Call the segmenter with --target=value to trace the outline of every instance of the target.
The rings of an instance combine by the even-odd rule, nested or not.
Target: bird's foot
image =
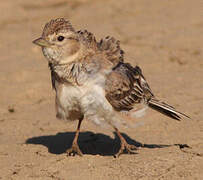
[[[139,149],[134,145],[132,145],[128,144],[124,139],[121,141],[121,146],[119,152],[114,155],[115,158],[117,158],[126,150],[128,154],[135,154],[135,150]]]
[[[68,157],[69,156],[75,156],[77,153],[80,157],[81,156],[83,155],[78,145],[78,144],[73,142],[72,147],[71,145],[71,149],[70,147],[66,152]]]

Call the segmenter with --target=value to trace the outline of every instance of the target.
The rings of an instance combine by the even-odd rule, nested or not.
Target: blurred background
[[[203,123],[203,44],[203,2],[199,0],[192,1],[188,0],[167,1],[159,0],[46,0],[14,0],[8,0],[0,2],[0,54],[0,87],[1,91],[0,98],[0,179],[28,179],[32,177],[36,179],[55,179],[65,179],[68,175],[72,179],[79,179],[83,176],[111,179],[139,179],[143,176],[150,179],[161,177],[165,179],[182,179],[201,179],[203,165],[202,161]],[[66,17],[77,30],[86,29],[94,34],[98,40],[102,37],[110,35],[120,40],[122,48],[125,52],[125,61],[141,67],[148,82],[156,95],[192,117],[192,121],[184,120],[178,123],[160,114],[150,110],[145,117],[137,120],[138,125],[136,130],[128,129],[123,131],[131,137],[141,143],[156,144],[168,144],[181,143],[189,144],[192,148],[190,154],[181,152],[175,147],[171,149],[160,149],[156,151],[149,148],[144,149],[135,156],[124,155],[119,161],[114,162],[111,156],[103,159],[93,155],[87,158],[66,160],[64,152],[60,148],[64,149],[66,140],[71,142],[67,134],[54,141],[48,138],[49,143],[55,143],[59,149],[58,153],[49,153],[43,138],[28,145],[23,144],[30,138],[47,135],[56,136],[61,132],[74,132],[76,124],[68,124],[55,118],[54,98],[55,94],[51,87],[50,74],[46,60],[43,56],[40,48],[34,45],[32,41],[41,35],[45,23],[58,17]],[[83,127],[83,131],[101,132],[113,138],[111,131],[97,127],[86,121]],[[64,167],[64,163],[69,167],[71,161],[73,167],[77,167],[78,161],[82,162],[79,167],[84,169],[79,173],[74,169],[70,171]],[[61,158],[65,159],[57,164],[48,160],[57,161]],[[131,164],[132,169],[129,168],[129,161],[134,158]],[[165,173],[169,167],[175,167],[167,173]],[[114,142],[109,142],[112,148]],[[163,160],[155,159],[153,155]],[[159,170],[155,170],[154,163]],[[142,162],[139,167],[136,163]],[[123,164],[119,166],[121,159]],[[85,165],[88,160],[89,166]],[[198,152],[201,156],[197,157]],[[95,170],[93,173],[91,168]],[[109,173],[105,173],[108,169]]]

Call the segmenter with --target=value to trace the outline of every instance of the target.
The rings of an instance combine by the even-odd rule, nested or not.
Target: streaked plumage
[[[129,111],[133,109],[139,104],[144,104],[175,119],[180,120],[182,116],[187,116],[177,111],[171,106],[156,99],[152,92],[143,75],[141,70],[138,66],[133,67],[128,63],[124,63],[124,53],[120,46],[120,42],[114,38],[109,36],[97,42],[93,34],[86,30],[82,31],[75,31],[70,22],[62,18],[58,18],[46,24],[41,37],[33,42],[42,47],[43,54],[48,60],[49,66],[51,71],[52,85],[56,92],[56,105],[57,117],[69,120],[75,120],[79,119],[79,123],[73,143],[73,147],[67,151],[71,153],[74,151],[81,155],[77,142],[80,125],[84,117],[99,125],[108,124],[115,128],[116,131],[121,140],[121,148],[117,155],[117,156],[121,154],[125,148],[130,152],[134,147],[127,144],[127,143],[118,130],[117,125],[125,121],[117,114],[121,111]]]

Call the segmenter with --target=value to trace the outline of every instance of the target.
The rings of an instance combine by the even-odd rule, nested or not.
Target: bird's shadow
[[[109,136],[99,133],[95,134],[91,132],[87,131],[88,132],[81,132],[79,136],[78,143],[81,150],[83,154],[87,154],[96,155],[98,154],[104,156],[111,156],[118,152],[118,151],[120,147],[120,142],[119,138],[114,131],[114,135],[115,137],[114,139]],[[65,153],[67,149],[71,147],[72,141],[74,137],[75,133],[76,132],[64,132],[62,133],[58,133],[55,135],[33,137],[26,140],[26,144],[38,144],[43,145],[47,147],[49,152],[55,154],[60,154]],[[163,148],[168,147],[173,145],[148,144],[143,144],[130,138],[129,136],[123,133],[121,133],[128,143],[137,146],[135,147],[152,148]]]

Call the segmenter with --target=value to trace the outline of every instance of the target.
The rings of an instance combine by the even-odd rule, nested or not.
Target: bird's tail
[[[173,107],[165,103],[154,98],[153,98],[151,99],[150,99],[149,103],[149,107],[151,107],[151,108],[160,112],[167,116],[168,116],[176,120],[179,120],[179,122],[182,117],[190,118],[190,117],[178,111]]]

